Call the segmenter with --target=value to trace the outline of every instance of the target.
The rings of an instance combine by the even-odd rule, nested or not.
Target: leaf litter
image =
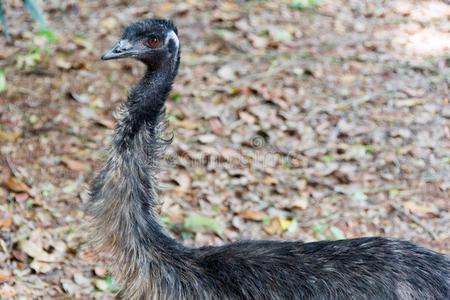
[[[443,38],[448,32],[448,4],[435,1],[419,1],[413,5],[406,1],[393,1],[386,6],[374,1],[248,1],[242,4],[226,1],[218,5],[211,2],[155,3],[136,1],[132,4],[82,1],[47,2],[42,5],[51,26],[44,32],[34,28],[30,18],[16,5],[8,6],[10,29],[14,42],[8,46],[0,39],[0,220],[0,297],[95,299],[111,299],[119,287],[104,267],[104,257],[98,257],[85,246],[86,232],[82,207],[87,202],[86,189],[95,171],[100,166],[115,123],[113,112],[126,96],[126,91],[143,71],[140,65],[126,61],[106,64],[99,61],[100,51],[110,46],[120,34],[120,28],[138,18],[158,16],[174,18],[179,27],[183,46],[183,61],[168,106],[170,128],[175,138],[163,161],[161,219],[172,235],[190,245],[216,245],[240,239],[297,239],[306,241],[380,235],[405,238],[446,253],[450,251],[448,219],[450,212],[449,146],[448,47]]]

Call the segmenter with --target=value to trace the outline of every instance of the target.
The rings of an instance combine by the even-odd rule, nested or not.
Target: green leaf
[[[174,227],[174,225],[171,221],[169,217],[163,216],[160,217],[160,222],[162,223],[164,227],[169,228]]]
[[[270,220],[271,220],[269,216],[264,216],[261,221],[263,225],[268,225],[270,224]]]
[[[183,241],[190,239],[190,238],[194,235],[190,232],[183,231],[182,233],[181,231],[181,237]]]
[[[112,293],[116,293],[120,291],[120,287],[113,277],[112,276],[108,276],[104,279],[98,279],[95,281],[95,285],[98,290],[103,291],[108,291]]]
[[[116,281],[112,276],[107,276],[105,279],[105,281],[108,287],[108,290],[112,293],[116,293],[120,291],[120,287]]]
[[[6,91],[7,87],[7,85],[5,73],[3,69],[0,69],[0,93]]]
[[[44,14],[39,6],[36,2],[35,0],[23,0],[24,5],[26,9],[27,9],[34,20],[38,22],[41,26],[45,26],[47,25],[47,21],[44,15]]]
[[[312,227],[312,231],[315,233],[319,233],[319,234],[324,232],[327,226],[326,224],[316,224],[318,225],[313,225]]]
[[[58,39],[57,34],[52,30],[48,28],[42,28],[38,33],[37,31],[36,36],[45,37],[49,43],[56,43]]]
[[[345,239],[346,239],[346,237],[344,233],[338,228],[334,226],[333,225],[330,229],[331,232],[334,238],[338,240]]]
[[[292,0],[290,7],[294,9],[296,9],[301,10],[314,8],[318,6],[320,1],[318,0]]]
[[[175,103],[176,103],[180,102],[181,98],[181,94],[179,93],[173,93],[170,97],[171,100]]]
[[[292,36],[290,32],[284,29],[280,28],[273,28],[271,32],[271,35],[276,41],[283,42],[291,41],[292,40]]]
[[[189,215],[184,221],[184,228],[192,232],[213,232],[219,235],[222,234],[225,228],[225,223],[221,220],[217,218],[212,218],[204,216],[198,215]]]
[[[42,59],[42,57],[40,53],[36,52],[33,52],[25,55],[21,55],[17,57],[17,67],[20,69],[29,69],[34,67],[37,66]]]
[[[360,190],[356,191],[352,194],[352,199],[358,202],[365,202],[368,198],[368,196],[362,191],[358,191]]]
[[[324,155],[322,158],[323,161],[326,162],[331,162],[337,159],[333,156],[331,155]]]

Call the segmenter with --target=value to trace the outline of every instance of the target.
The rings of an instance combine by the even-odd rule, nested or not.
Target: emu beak
[[[109,50],[104,53],[101,57],[102,60],[107,60],[123,58],[129,57],[134,55],[138,53],[138,50],[134,49],[133,45],[127,40],[121,40]]]

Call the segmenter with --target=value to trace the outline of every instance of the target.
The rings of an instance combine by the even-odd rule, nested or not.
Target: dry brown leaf
[[[0,219],[0,228],[7,228],[11,227],[11,226],[13,223],[11,218],[3,218],[5,219]]]
[[[274,177],[270,176],[266,176],[263,181],[265,185],[274,185],[278,184],[278,179]]]
[[[244,219],[256,221],[261,221],[266,215],[264,212],[260,211],[245,210],[238,213],[239,216]]]
[[[109,129],[113,129],[115,126],[116,122],[110,119],[104,118],[98,118],[94,121],[100,125],[105,127]]]
[[[106,269],[102,267],[96,266],[94,269],[94,274],[99,277],[105,277],[107,273],[107,270]]]
[[[439,211],[437,207],[430,204],[425,203],[419,204],[415,202],[411,201],[407,201],[403,203],[403,206],[411,212],[418,215],[424,215],[429,214],[438,215]]]
[[[25,240],[20,242],[21,249],[28,255],[34,258],[35,261],[45,262],[49,263],[53,262],[57,262],[61,261],[61,257],[55,253],[49,253],[42,248],[42,246],[30,240]],[[44,267],[42,266],[36,266],[39,267]]]
[[[24,252],[20,250],[12,250],[11,255],[19,262],[26,263],[28,260],[27,254]]]
[[[13,192],[25,192],[29,195],[33,195],[32,194],[31,188],[26,185],[26,184],[15,177],[14,176],[10,176],[3,184],[3,186],[7,189]]]
[[[14,276],[12,275],[11,271],[7,270],[0,269],[0,283],[9,282],[9,283],[13,283]]]
[[[189,120],[185,119],[187,120],[172,120],[171,123],[173,126],[188,129],[195,129],[200,127],[200,124],[196,122],[191,121],[193,120]]]
[[[87,169],[87,165],[80,161],[64,157],[62,160],[62,162],[65,166],[74,171],[82,171]]]
[[[16,290],[11,286],[7,284],[3,284],[0,288],[0,298],[5,299],[13,299],[17,294]]]
[[[296,199],[289,204],[291,204],[290,207],[292,208],[296,208],[302,210],[303,210],[307,208],[309,203],[307,198],[305,197],[301,197]]]
[[[423,98],[410,98],[412,99],[398,100],[395,103],[396,108],[397,107],[412,107],[414,106],[423,104],[427,102],[427,100]]]
[[[72,69],[71,68],[72,66],[70,62],[67,61],[62,58],[57,58],[55,62],[56,66],[61,69],[66,70]]]
[[[21,203],[22,203],[28,199],[29,197],[28,193],[22,192],[20,193],[15,194],[15,198],[16,202]]]
[[[290,227],[295,227],[297,226],[297,222],[293,219],[291,220],[277,216],[270,221],[269,225],[264,227],[264,229],[267,233],[272,235],[276,234],[280,234],[284,232],[285,231],[291,231],[293,228]],[[291,226],[294,225],[296,226]]]
[[[108,18],[103,19],[100,23],[101,28],[107,31],[108,32],[112,32],[119,25],[117,20],[115,18],[111,17],[106,17]]]
[[[239,112],[239,116],[241,120],[249,124],[254,124],[256,122],[256,118],[252,115],[244,111],[240,111],[242,112]]]
[[[19,136],[20,138],[21,132],[5,132],[0,130],[0,141],[15,141]]]
[[[55,268],[50,264],[45,262],[39,261],[35,259],[30,265],[30,266],[35,272],[44,274],[49,272]]]
[[[212,131],[216,134],[222,136],[224,135],[225,131],[224,127],[223,127],[222,123],[219,118],[213,118],[209,121]]]
[[[174,180],[179,185],[178,190],[184,192],[189,190],[191,185],[191,178],[187,172],[180,172]]]
[[[269,225],[265,226],[264,229],[268,234],[273,235],[277,234],[281,234],[283,230],[282,229],[281,220],[279,217],[275,217],[270,221]]]

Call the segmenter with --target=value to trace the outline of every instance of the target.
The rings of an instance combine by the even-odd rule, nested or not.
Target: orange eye
[[[144,42],[144,44],[145,46],[151,48],[158,48],[160,45],[160,40],[157,38],[150,38],[148,39]]]

